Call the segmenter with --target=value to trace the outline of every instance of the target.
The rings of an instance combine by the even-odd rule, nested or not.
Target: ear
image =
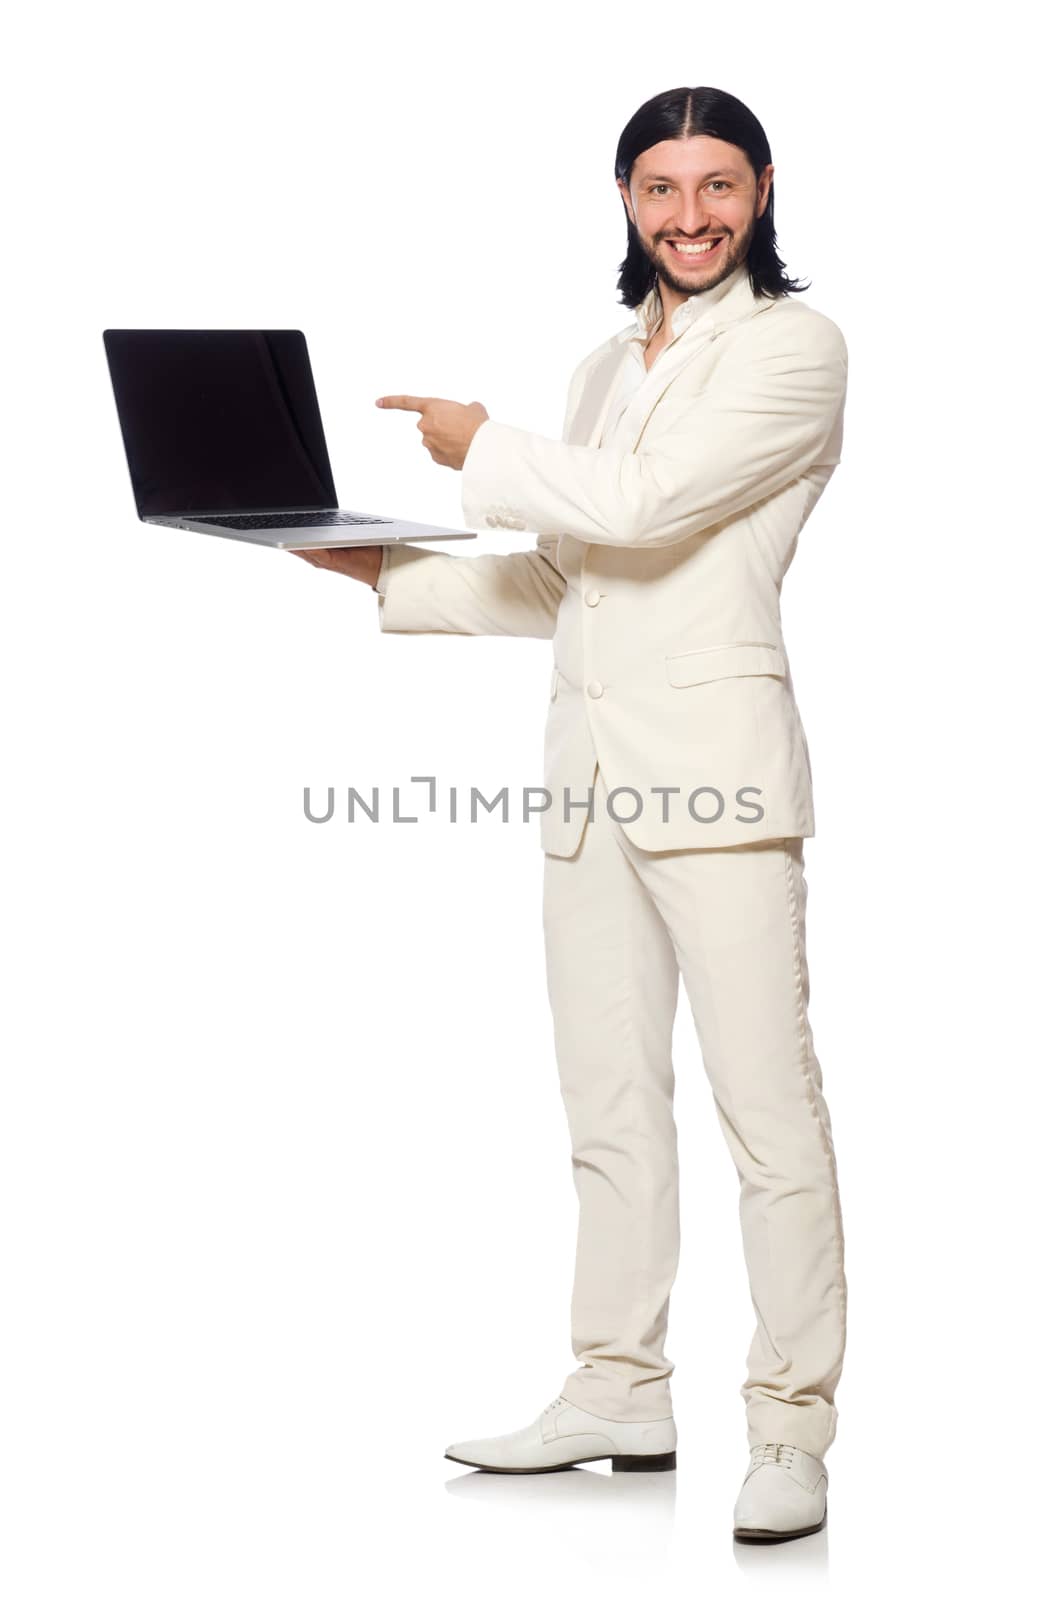
[[[756,218],[762,216],[767,206],[774,172],[774,166],[771,162],[764,168],[758,179],[758,199],[756,205]]]
[[[617,179],[616,184],[622,197],[628,219],[631,225],[636,229],[636,221],[632,209],[632,205],[630,193],[628,187],[623,180]]]

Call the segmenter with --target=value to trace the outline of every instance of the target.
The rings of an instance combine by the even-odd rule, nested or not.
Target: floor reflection
[[[508,1510],[522,1505],[535,1516],[549,1506],[578,1508],[579,1513],[593,1503],[609,1510],[637,1509],[668,1525],[672,1524],[677,1490],[677,1472],[631,1473],[576,1467],[565,1471],[541,1473],[493,1473],[470,1468],[448,1479],[444,1487],[452,1495],[473,1497],[484,1504],[492,1498]]]

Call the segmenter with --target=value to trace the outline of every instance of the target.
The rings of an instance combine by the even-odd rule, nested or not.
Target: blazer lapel
[[[695,320],[666,354],[655,361],[630,401],[626,424],[633,423],[635,432],[633,450],[638,449],[646,426],[659,402],[677,376],[725,330],[771,308],[775,300],[765,296],[755,298],[749,279],[745,278],[726,299],[716,318],[706,317],[702,324]],[[589,372],[571,427],[569,442],[598,448],[623,364],[630,357],[625,339],[606,347],[601,358]]]
[[[655,409],[671,384],[717,338],[730,328],[770,309],[775,302],[769,297],[754,298],[748,281],[745,292],[738,293],[738,304],[730,307],[726,301],[726,314],[709,323],[701,332],[694,322],[666,359],[659,358],[650,369],[644,382],[633,395],[625,422],[626,429],[632,428],[634,441],[631,447],[635,452],[639,447],[646,427]]]

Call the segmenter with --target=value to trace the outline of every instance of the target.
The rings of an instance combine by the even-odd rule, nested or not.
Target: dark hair
[[[721,90],[708,87],[679,87],[653,97],[638,109],[622,131],[616,152],[615,177],[629,186],[630,174],[638,156],[661,141],[707,135],[739,147],[746,154],[757,179],[772,159],[768,140],[760,122],[742,101]],[[746,264],[754,294],[776,298],[804,291],[810,285],[790,279],[777,252],[774,218],[774,185],[771,181],[766,207],[754,226]],[[636,228],[623,207],[627,228],[627,254],[621,265],[618,282],[621,304],[635,308],[656,284],[658,274],[642,246]]]

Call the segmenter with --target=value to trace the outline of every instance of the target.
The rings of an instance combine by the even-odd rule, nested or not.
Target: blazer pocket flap
[[[665,657],[667,678],[670,684],[678,688],[733,676],[761,675],[786,676],[786,664],[783,652],[779,646],[765,642],[738,642]]]

